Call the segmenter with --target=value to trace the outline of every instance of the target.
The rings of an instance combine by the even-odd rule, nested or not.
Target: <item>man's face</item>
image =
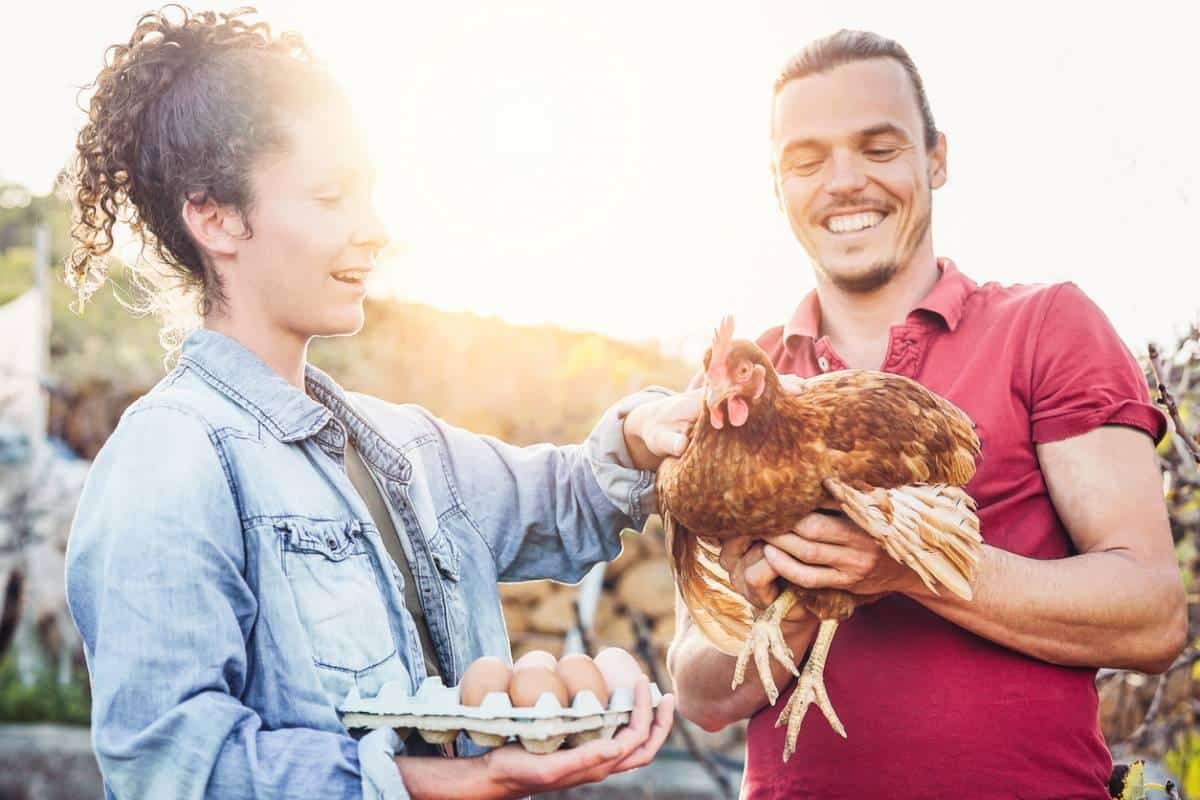
[[[917,249],[930,238],[931,190],[945,184],[946,140],[939,134],[937,147],[929,153],[924,144],[924,130],[914,88],[904,68],[892,58],[881,58],[850,63],[784,84],[775,101],[772,141],[777,193],[795,236],[806,249],[818,270],[842,290],[860,293],[875,290],[908,265]]]

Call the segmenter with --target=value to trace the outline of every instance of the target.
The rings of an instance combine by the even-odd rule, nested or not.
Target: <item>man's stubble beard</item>
[[[913,229],[898,257],[883,260],[853,274],[844,274],[832,271],[821,264],[817,264],[818,271],[825,275],[836,288],[849,294],[869,294],[888,284],[912,257],[920,243],[930,230],[932,211],[931,204],[927,201],[923,219]]]

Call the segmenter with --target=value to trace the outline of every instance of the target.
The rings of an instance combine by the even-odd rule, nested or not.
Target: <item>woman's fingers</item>
[[[614,767],[613,772],[627,771],[643,766],[651,761],[665,742],[673,726],[674,719],[675,699],[673,694],[667,694],[662,696],[656,711],[653,725],[647,738],[642,744]]]

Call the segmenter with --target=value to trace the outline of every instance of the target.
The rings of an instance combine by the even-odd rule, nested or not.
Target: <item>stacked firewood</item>
[[[642,618],[657,668],[665,675],[666,651],[674,634],[674,586],[663,543],[661,527],[652,523],[643,534],[629,529],[622,535],[623,547],[620,557],[605,566],[604,587],[596,608],[592,627],[587,637],[589,646],[596,651],[608,646],[618,646],[638,656],[638,640],[635,619]],[[514,659],[534,648],[561,654],[565,636],[577,623],[577,588],[548,580],[511,584],[502,584],[500,588]]]

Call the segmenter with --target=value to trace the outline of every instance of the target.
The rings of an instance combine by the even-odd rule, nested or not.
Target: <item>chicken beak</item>
[[[709,385],[707,388],[706,401],[707,408],[714,408],[718,407],[722,399],[722,391],[713,385]]]
[[[719,429],[724,427],[725,421],[725,411],[722,406],[726,399],[733,393],[730,387],[717,384],[709,384],[706,388],[705,400],[710,422],[713,428]]]

